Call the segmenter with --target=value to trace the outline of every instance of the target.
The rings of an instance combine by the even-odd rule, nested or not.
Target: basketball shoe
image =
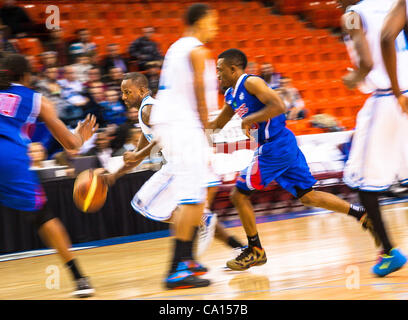
[[[184,262],[180,262],[177,267],[176,272],[172,273],[166,278],[165,283],[166,288],[171,289],[183,289],[192,288],[205,287],[210,285],[210,281],[207,279],[202,279],[196,276],[189,268],[189,264]]]
[[[390,252],[390,255],[382,254],[377,264],[372,268],[372,272],[378,276],[383,277],[389,274],[398,270],[404,266],[407,261],[407,259],[397,248],[393,248]]]
[[[196,251],[195,249],[196,257],[197,257],[201,256],[208,248],[212,242],[214,238],[215,230],[217,222],[217,215],[214,213],[208,212],[203,215],[203,220],[201,225],[199,228],[197,236],[198,237],[196,245]]]
[[[262,248],[248,246],[244,248],[238,256],[234,259],[230,260],[226,263],[227,267],[233,270],[245,270],[253,266],[259,266],[265,264],[267,261],[265,250]]]
[[[198,276],[206,274],[208,271],[208,269],[199,263],[193,260],[183,261],[182,263],[186,264],[186,269],[187,269],[192,272],[196,276]]]
[[[73,292],[73,296],[80,298],[84,298],[89,297],[93,295],[95,291],[92,287],[87,277],[83,277],[76,280],[75,281],[77,287],[75,291]]]

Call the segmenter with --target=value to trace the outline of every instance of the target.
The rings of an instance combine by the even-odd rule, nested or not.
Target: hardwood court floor
[[[163,289],[162,282],[167,270],[172,242],[167,238],[157,239],[91,249],[76,252],[81,267],[90,278],[96,290],[95,299],[210,299],[214,300],[245,299],[408,299],[408,270],[407,266],[385,278],[377,278],[372,275],[370,270],[377,257],[377,251],[371,238],[352,218],[336,213],[313,215],[301,218],[258,224],[262,242],[266,250],[268,258],[267,264],[241,272],[224,270],[225,262],[235,254],[216,239],[208,251],[199,260],[211,269],[207,277],[213,281],[211,287],[168,291]],[[71,299],[70,294],[73,288],[67,270],[63,268],[57,255],[51,255],[4,262],[0,262],[0,299]],[[404,252],[408,255],[408,203],[383,207],[384,218],[388,226],[392,238]],[[60,289],[46,289],[47,269],[51,264],[60,267]],[[227,229],[242,239],[246,238],[241,227]],[[346,284],[356,285],[359,279],[359,287],[354,289]]]

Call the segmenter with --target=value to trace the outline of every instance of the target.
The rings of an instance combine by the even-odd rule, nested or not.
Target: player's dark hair
[[[0,67],[0,90],[4,90],[10,87],[12,82],[17,82],[21,81],[25,73],[31,72],[29,61],[22,55],[18,54],[9,54],[1,58]]]
[[[149,82],[146,76],[141,73],[137,72],[133,72],[125,74],[123,80],[133,80],[131,81],[139,86],[144,87],[148,89],[149,87]]]
[[[246,69],[248,61],[246,56],[242,51],[238,49],[233,48],[225,51],[221,53],[218,57],[218,59],[224,59],[225,62],[230,65],[234,65],[244,70]]]
[[[191,26],[192,26],[198,21],[202,18],[207,15],[207,14],[211,9],[209,5],[201,3],[195,3],[190,6],[187,10],[184,18],[186,25]]]

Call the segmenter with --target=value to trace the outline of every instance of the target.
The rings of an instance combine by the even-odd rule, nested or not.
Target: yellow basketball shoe
[[[253,247],[248,246],[244,248],[238,256],[234,259],[230,260],[226,263],[227,267],[233,270],[245,270],[253,266],[259,266],[265,264],[267,261],[265,250],[263,248]]]

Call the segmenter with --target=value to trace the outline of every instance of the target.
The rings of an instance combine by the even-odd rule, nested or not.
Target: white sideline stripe
[[[57,251],[53,249],[45,249],[43,250],[35,250],[31,251],[23,252],[8,254],[0,256],[0,262],[16,260],[26,258],[35,257],[53,254]],[[70,251],[84,250],[85,249],[95,248],[98,246],[91,246],[87,247],[81,247],[71,248]]]

